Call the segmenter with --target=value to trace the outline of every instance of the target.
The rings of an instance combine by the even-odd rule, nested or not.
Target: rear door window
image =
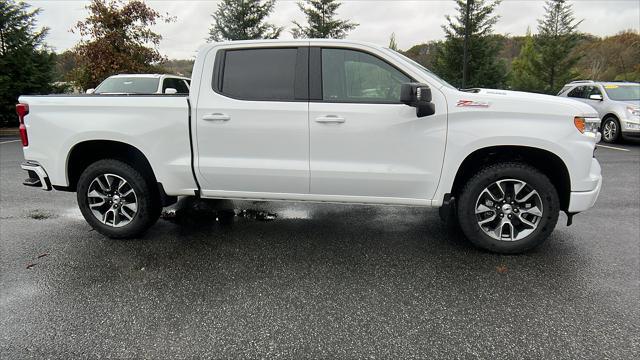
[[[298,52],[298,48],[262,48],[256,49],[226,50],[224,57],[224,63],[222,67],[222,77],[219,90],[221,93],[230,97],[245,100],[260,100],[291,101],[295,100],[296,61]]]

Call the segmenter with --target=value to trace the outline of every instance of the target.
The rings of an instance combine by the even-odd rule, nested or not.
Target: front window
[[[366,102],[399,103],[401,85],[412,81],[411,79],[400,71],[384,61],[376,57],[366,53],[354,50],[325,48],[322,52],[322,80],[323,100],[339,102]]]
[[[604,86],[606,92],[608,96],[611,100],[620,101],[629,101],[640,100],[640,84],[610,84]]]
[[[158,91],[159,78],[133,77],[112,77],[105,80],[96,88],[95,93],[98,94],[116,93],[137,94],[154,94]]]

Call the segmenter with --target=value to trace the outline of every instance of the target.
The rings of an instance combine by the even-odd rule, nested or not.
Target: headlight
[[[631,106],[627,106],[627,111],[633,116],[640,116],[640,108],[635,107]]]
[[[574,117],[574,123],[575,127],[582,133],[587,135],[594,136],[598,133],[600,124],[600,118],[578,117]]]

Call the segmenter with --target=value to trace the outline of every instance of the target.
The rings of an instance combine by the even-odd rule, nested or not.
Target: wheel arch
[[[491,146],[478,149],[468,155],[462,162],[458,169],[454,179],[450,194],[455,197],[458,197],[465,183],[479,170],[483,167],[495,163],[507,161],[520,161],[535,167],[546,175],[557,190],[560,202],[560,208],[565,211],[568,209],[571,190],[571,184],[569,171],[564,161],[558,156],[550,151],[534,147],[524,146],[500,145],[498,146]]]
[[[152,184],[156,184],[157,180],[149,161],[141,151],[132,145],[122,142],[111,140],[87,140],[76,144],[72,147],[67,158],[66,167],[66,174],[69,186],[67,190],[71,191],[75,191],[79,177],[82,173],[90,164],[103,159],[113,159],[122,161],[141,171],[143,176],[148,179]]]

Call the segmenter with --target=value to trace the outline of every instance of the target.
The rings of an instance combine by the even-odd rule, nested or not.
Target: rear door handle
[[[341,117],[334,115],[327,115],[325,116],[321,116],[316,118],[315,121],[319,123],[344,123],[345,119]]]
[[[230,120],[230,116],[226,114],[220,113],[215,113],[211,114],[207,114],[202,117],[203,120],[210,121],[228,121]]]

